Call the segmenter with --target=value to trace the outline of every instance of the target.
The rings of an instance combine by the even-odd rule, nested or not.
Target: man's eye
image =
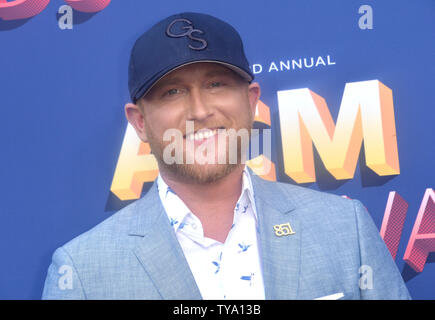
[[[171,89],[165,92],[167,93],[164,94],[169,95],[174,95],[180,92],[179,91],[179,90],[174,88],[172,89]]]
[[[212,82],[210,85],[212,88],[221,87],[223,84],[220,82]]]

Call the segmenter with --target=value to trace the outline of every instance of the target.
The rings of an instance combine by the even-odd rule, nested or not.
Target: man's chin
[[[165,165],[166,169],[170,171],[172,175],[176,176],[178,179],[182,180],[187,183],[204,184],[208,184],[213,183],[223,178],[229,174],[239,166],[236,164],[176,164],[172,165]]]

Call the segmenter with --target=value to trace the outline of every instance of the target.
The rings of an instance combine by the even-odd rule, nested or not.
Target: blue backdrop
[[[239,31],[245,43],[245,50],[251,64],[262,65],[263,70],[255,75],[262,88],[262,101],[270,107],[274,137],[278,136],[277,91],[301,88],[308,88],[325,98],[334,120],[336,120],[345,84],[351,82],[377,79],[393,90],[397,138],[401,171],[399,175],[382,178],[371,172],[359,160],[354,179],[338,182],[327,175],[308,187],[360,199],[365,204],[380,230],[389,192],[397,191],[409,205],[397,253],[396,262],[414,299],[435,299],[435,254],[431,253],[422,272],[416,272],[402,260],[425,190],[434,187],[435,66],[435,4],[434,0],[406,1],[344,1],[336,0],[272,1],[194,0],[128,1],[114,0],[103,10],[96,13],[73,11],[73,29],[61,29],[58,23],[60,6],[67,4],[61,0],[51,0],[42,12],[30,19],[0,20],[0,177],[0,299],[39,299],[53,250],[107,218],[125,203],[117,202],[110,188],[127,124],[122,107],[129,101],[127,86],[127,68],[130,49],[134,41],[143,31],[162,18],[177,12],[190,11],[209,13],[229,22]],[[332,65],[286,71],[268,71],[271,61],[330,55]],[[370,5],[373,11],[373,29],[360,29],[361,5]],[[274,153],[278,181],[295,183],[284,174],[279,151]]]

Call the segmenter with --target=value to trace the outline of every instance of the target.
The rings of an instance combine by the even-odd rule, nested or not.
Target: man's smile
[[[187,134],[182,137],[189,141],[195,141],[201,142],[208,139],[213,137],[222,132],[226,128],[222,127],[216,127],[212,128],[203,128]]]

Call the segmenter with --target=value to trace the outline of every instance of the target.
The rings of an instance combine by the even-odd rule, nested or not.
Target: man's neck
[[[241,193],[242,187],[244,165],[238,166],[226,176],[213,183],[203,184],[197,184],[184,181],[164,172],[160,173],[165,182],[200,220],[204,229],[205,236],[224,242],[232,224],[234,211],[234,208]]]
[[[185,202],[191,202],[209,204],[221,202],[227,199],[235,199],[237,200],[240,195],[242,186],[242,177],[244,166],[240,164],[226,176],[214,182],[205,184],[188,182],[171,174],[161,171],[161,175],[166,184]]]

